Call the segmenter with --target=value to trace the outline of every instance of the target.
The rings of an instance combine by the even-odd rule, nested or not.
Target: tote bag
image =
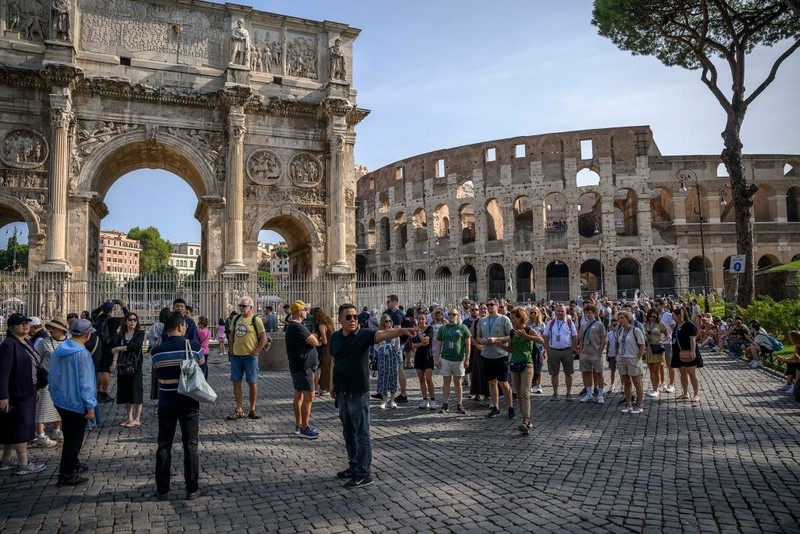
[[[178,387],[178,393],[185,395],[199,402],[208,403],[212,403],[216,401],[217,395],[207,382],[198,363],[195,359],[191,348],[190,343],[187,339],[185,342],[185,357],[181,364],[181,369]]]

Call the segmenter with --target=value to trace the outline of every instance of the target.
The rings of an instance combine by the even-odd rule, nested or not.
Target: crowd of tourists
[[[329,394],[338,406],[349,466],[336,474],[352,488],[371,484],[370,397],[378,399],[380,409],[397,409],[408,402],[406,368],[415,369],[420,389],[419,409],[466,415],[467,399],[486,409],[488,419],[501,415],[501,396],[508,419],[521,418],[516,431],[528,436],[532,426],[531,395],[544,394],[543,371],[550,375],[550,400],[605,404],[607,395],[619,388],[622,414],[643,414],[645,403],[673,393],[697,406],[702,402],[699,369],[703,367],[702,347],[750,355],[754,367],[775,350],[773,339],[755,320],[746,327],[740,317],[729,326],[724,320],[700,313],[697,303],[658,299],[633,303],[594,301],[514,306],[503,299],[475,302],[465,298],[459,306],[402,307],[397,295],[388,295],[384,312],[342,304],[338,311],[339,331],[325,311],[298,300],[284,307],[283,325],[294,397],[295,436],[315,440],[320,434],[310,417],[315,398]],[[86,430],[101,424],[98,404],[114,402],[125,407],[121,428],[140,429],[144,394],[143,351],[148,345],[152,358],[151,397],[158,400],[156,482],[158,499],[169,498],[171,452],[177,426],[181,426],[187,499],[199,496],[199,402],[178,392],[181,361],[192,357],[207,377],[210,340],[217,340],[220,354],[229,356],[234,405],[227,420],[258,419],[258,356],[268,345],[280,322],[270,307],[265,317],[257,316],[252,298],[244,296],[228,318],[220,318],[212,328],[204,315],[193,320],[193,310],[181,298],[162,310],[157,321],[147,331],[122,300],[106,300],[97,309],[46,321],[19,313],[8,316],[6,338],[0,345],[0,438],[4,447],[0,470],[26,475],[42,472],[47,466],[29,459],[29,447],[49,448],[63,442],[57,485],[64,486],[83,484],[89,466],[78,459]],[[795,349],[793,356],[782,360],[788,365],[781,392],[797,394],[800,382],[800,331],[788,333]],[[582,389],[573,397],[575,366],[579,369]],[[442,375],[441,390],[437,396],[433,373]],[[375,394],[370,394],[370,372],[377,376]],[[248,383],[248,405],[245,411],[242,381]],[[109,394],[113,375],[116,379],[116,399]],[[649,385],[642,381],[647,368]]]

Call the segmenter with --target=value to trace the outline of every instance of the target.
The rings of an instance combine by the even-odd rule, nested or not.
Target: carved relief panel
[[[323,177],[323,172],[321,163],[315,156],[309,153],[301,153],[292,157],[289,163],[289,177],[294,184],[301,187],[314,187],[319,184]]]
[[[88,121],[78,120],[76,124],[71,159],[71,167],[72,177],[70,183],[70,190],[75,191],[78,187],[77,181],[86,159],[96,150],[106,142],[113,137],[139,129],[139,125],[132,124],[116,123],[112,121]]]
[[[280,29],[272,28],[254,28],[250,54],[251,68],[251,72],[262,73],[269,73],[275,75],[283,75],[283,54],[282,33]]]
[[[279,180],[283,172],[281,160],[275,153],[269,150],[264,149],[254,151],[249,157],[246,164],[246,171],[250,179],[254,182],[261,185],[268,185],[273,184]]]
[[[32,169],[40,167],[47,160],[48,154],[48,144],[43,135],[33,130],[21,129],[10,131],[5,137],[0,152],[0,159],[6,165],[13,168],[24,169]]]
[[[313,79],[318,79],[317,42],[316,36],[289,32],[286,39],[286,75],[289,76]]]

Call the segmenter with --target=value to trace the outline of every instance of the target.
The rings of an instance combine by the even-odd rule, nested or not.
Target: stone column
[[[716,224],[720,223],[721,209],[720,211],[719,195],[708,195],[703,198],[704,202],[704,214],[705,222],[712,224]]]
[[[51,145],[49,187],[48,224],[44,263],[40,266],[40,270],[64,272],[71,270],[66,260],[67,210],[68,173],[70,157],[69,142],[69,128],[73,119],[71,95],[69,88],[60,88],[50,95],[51,105]]]
[[[330,273],[349,273],[350,269],[346,259],[346,213],[345,190],[348,184],[348,173],[346,167],[346,139],[343,133],[335,131],[329,137],[331,152],[331,171],[329,179],[330,217],[330,232],[328,237],[330,260]],[[392,243],[396,240],[392,239]]]
[[[788,222],[787,197],[785,193],[783,194],[779,194],[769,197],[770,211],[773,215],[773,222],[780,223],[784,223]]]
[[[244,111],[241,105],[231,106],[228,117],[228,147],[226,187],[226,202],[225,263],[224,272],[229,273],[245,272],[245,265],[243,259],[243,226],[244,204],[243,198],[244,138],[246,132]]]

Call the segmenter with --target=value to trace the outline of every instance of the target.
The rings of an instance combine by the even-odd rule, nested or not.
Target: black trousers
[[[56,407],[62,422],[62,431],[64,436],[59,473],[59,478],[67,478],[74,474],[79,464],[78,457],[83,443],[87,421],[84,414],[71,411]]]
[[[158,494],[164,494],[169,491],[170,483],[172,448],[177,425],[180,423],[184,456],[184,474],[187,494],[198,490],[199,469],[198,446],[199,422],[199,409],[172,409],[158,408],[158,444],[155,474]]]

